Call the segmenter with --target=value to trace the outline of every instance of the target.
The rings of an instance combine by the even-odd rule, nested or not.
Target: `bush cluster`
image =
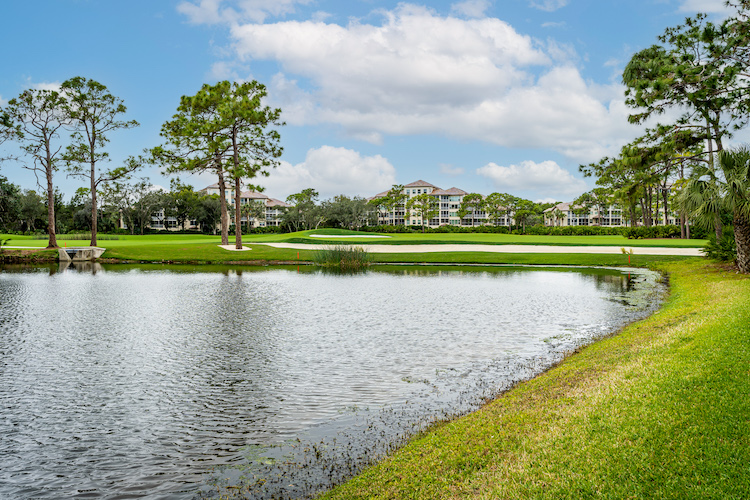
[[[465,226],[443,225],[435,228],[425,227],[425,233],[486,233],[507,234],[510,232],[508,227],[502,226],[477,226],[475,227]],[[391,233],[422,233],[422,226],[388,225],[380,225],[378,226],[363,226],[360,230],[366,232]]]
[[[717,242],[715,234],[708,235],[708,243],[704,248],[706,255],[710,258],[721,261],[735,261],[737,257],[734,230],[732,226],[724,226],[721,239]]]
[[[623,228],[622,234],[629,239],[658,238],[680,238],[681,234],[680,226],[674,225],[667,225],[665,226],[659,226],[643,227],[643,226],[631,228]]]
[[[518,230],[514,230],[512,234],[543,235],[568,236],[586,236],[609,235],[621,235],[624,228],[618,227],[582,226],[550,226],[536,225],[531,227],[527,227],[525,233],[518,232]]]

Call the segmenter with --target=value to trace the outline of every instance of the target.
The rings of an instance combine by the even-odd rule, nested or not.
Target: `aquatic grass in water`
[[[335,245],[313,252],[313,262],[318,266],[338,268],[344,271],[351,271],[364,269],[372,263],[373,257],[361,247],[344,245]]]

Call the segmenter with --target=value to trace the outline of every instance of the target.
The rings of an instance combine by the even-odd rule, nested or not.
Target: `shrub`
[[[681,236],[680,227],[676,225],[668,225],[664,226],[660,226],[624,228],[622,234],[629,239],[656,238],[678,238]]]
[[[591,226],[550,226],[536,225],[526,228],[525,234],[532,235],[576,236],[609,235],[617,235],[621,234],[623,228],[619,227]],[[520,232],[514,232],[514,234],[524,234]]]
[[[721,261],[735,261],[737,257],[734,230],[732,226],[724,226],[721,239],[717,242],[715,234],[709,235],[707,244],[704,248],[707,257]]]

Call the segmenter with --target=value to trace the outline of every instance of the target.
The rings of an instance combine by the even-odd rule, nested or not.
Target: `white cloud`
[[[209,73],[209,79],[218,81],[225,80],[238,80],[238,75],[235,69],[237,65],[229,61],[220,61],[213,64]]]
[[[308,150],[305,161],[295,165],[282,161],[278,168],[272,170],[268,178],[260,178],[256,182],[265,188],[265,193],[269,196],[283,200],[289,195],[312,187],[319,192],[322,200],[341,194],[352,196],[356,195],[367,197],[389,188],[395,183],[395,169],[386,158],[379,155],[362,157],[359,152],[348,149],[329,146]]]
[[[544,28],[553,28],[562,27],[566,26],[566,22],[546,22],[541,25]]]
[[[550,12],[560,9],[568,4],[568,0],[540,0],[538,1],[534,0],[530,0],[529,5],[534,8],[545,11]]]
[[[177,5],[177,10],[188,17],[190,22],[196,24],[212,24],[227,23],[231,24],[246,21],[263,23],[268,16],[282,16],[294,12],[297,4],[308,4],[312,0],[198,0],[198,4],[191,1],[184,1]]]
[[[449,164],[440,164],[440,173],[445,175],[452,176],[458,176],[464,174],[464,169],[459,167],[455,167]]]
[[[268,87],[273,105],[283,108],[286,122],[296,125],[337,124],[349,136],[380,145],[384,135],[435,134],[463,140],[478,140],[509,147],[549,147],[581,162],[592,161],[615,151],[638,133],[628,123],[621,85],[599,86],[584,81],[574,64],[577,57],[573,48],[550,41],[543,43],[521,34],[500,19],[462,19],[440,16],[428,8],[402,3],[394,11],[380,11],[384,19],[380,25],[353,21],[346,26],[310,21],[236,25],[230,29],[239,60],[276,60],[282,68]]]
[[[312,14],[311,19],[316,22],[323,22],[327,19],[333,16],[331,15],[333,14],[323,11],[317,11]]]
[[[679,11],[682,12],[718,14],[726,14],[734,10],[725,5],[725,0],[684,0],[679,7]]]
[[[491,180],[497,190],[508,192],[527,190],[533,190],[541,195],[556,196],[566,195],[571,196],[577,196],[588,189],[585,181],[576,178],[569,172],[561,167],[555,161],[545,161],[538,163],[531,161],[523,161],[519,165],[501,166],[494,163],[490,163],[478,169],[476,173]]]
[[[61,82],[42,82],[30,83],[31,88],[37,90],[47,90],[60,92],[61,88]]]
[[[8,100],[3,99],[2,95],[0,95],[0,106],[4,106],[7,105],[8,101]]]
[[[487,0],[465,0],[451,5],[451,11],[458,14],[471,18],[480,18],[485,16],[486,10],[490,7],[491,3]]]
[[[561,200],[556,198],[548,197],[544,198],[541,198],[533,200],[534,202],[539,204],[550,203],[560,202]]]

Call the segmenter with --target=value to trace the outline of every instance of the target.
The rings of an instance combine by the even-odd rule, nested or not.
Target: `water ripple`
[[[237,467],[273,459],[273,449],[306,462],[316,440],[338,439],[358,461],[333,458],[333,445],[319,466],[331,481],[340,479],[415,430],[454,411],[465,411],[518,379],[537,372],[567,350],[613,330],[652,309],[657,278],[653,273],[628,274],[618,271],[561,272],[495,268],[474,272],[402,270],[343,277],[311,271],[226,269],[221,272],[182,272],[179,268],[109,267],[88,272],[29,269],[0,271],[0,498],[191,498],[213,470],[224,470],[213,483],[238,482]],[[307,494],[327,485],[311,467],[305,487],[288,494]],[[376,423],[388,442],[367,452],[363,444],[374,431]]]

